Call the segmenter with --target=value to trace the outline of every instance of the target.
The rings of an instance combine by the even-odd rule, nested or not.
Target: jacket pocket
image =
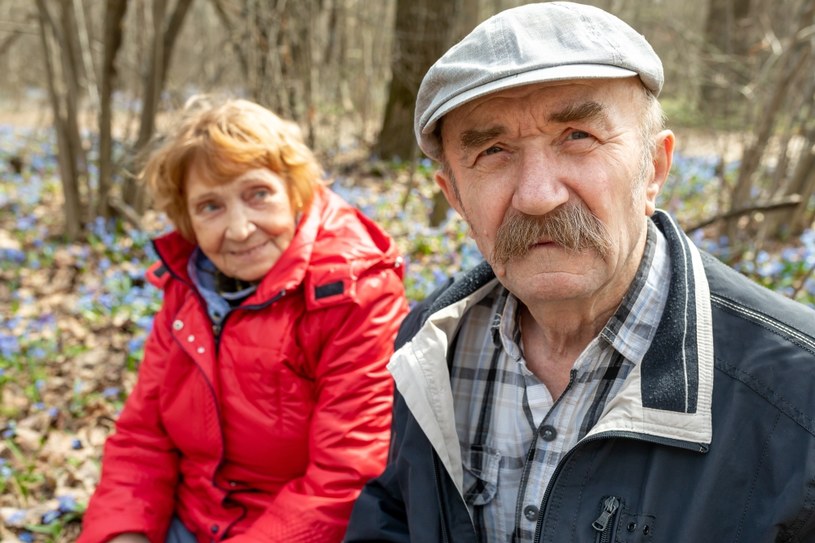
[[[248,409],[243,411],[243,415],[254,416],[265,426],[272,428],[277,438],[302,440],[307,432],[314,405],[314,383],[294,370],[298,366],[277,350],[270,350],[254,347],[244,347],[240,353],[243,357],[236,366],[234,378],[241,383],[240,388],[243,393],[241,400],[251,405],[258,414],[252,415]]]

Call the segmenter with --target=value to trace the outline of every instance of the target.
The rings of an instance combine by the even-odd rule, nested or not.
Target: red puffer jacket
[[[396,331],[407,309],[402,282],[403,269],[393,241],[371,221],[328,190],[319,192],[309,212],[302,218],[293,241],[250,298],[226,317],[217,342],[204,303],[190,281],[186,266],[194,247],[174,232],[155,241],[166,274],[157,279],[164,290],[164,303],[154,322],[136,384],[105,446],[101,480],[85,514],[81,543],[103,542],[122,532],[144,532],[152,543],[163,543],[170,520],[176,514],[202,543],[214,540],[293,542],[341,541],[353,503],[364,483],[383,470],[388,447],[392,401],[392,381],[384,366],[391,355]]]

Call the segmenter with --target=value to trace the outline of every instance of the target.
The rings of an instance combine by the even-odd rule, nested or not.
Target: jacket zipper
[[[592,524],[592,528],[598,532],[594,542],[598,543],[611,543],[614,538],[613,530],[616,525],[617,515],[620,505],[620,499],[614,496],[609,496],[604,500],[603,509],[599,516]]]

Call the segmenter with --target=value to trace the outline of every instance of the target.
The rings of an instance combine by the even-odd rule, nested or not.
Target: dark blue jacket
[[[708,542],[815,542],[815,311],[752,283],[708,254],[700,253],[667,215],[659,211],[653,219],[668,240],[672,270],[669,297],[660,326],[644,361],[633,371],[590,433],[562,459],[545,493],[537,526],[536,541],[574,543],[603,541],[691,543]],[[397,339],[397,351],[389,365],[397,386],[391,454],[386,472],[365,487],[354,507],[346,542],[479,542],[462,495],[462,462],[455,431],[448,371],[448,348],[462,314],[496,283],[490,268],[483,264],[415,309],[405,321]]]

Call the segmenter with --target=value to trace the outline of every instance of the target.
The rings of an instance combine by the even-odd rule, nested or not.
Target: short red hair
[[[241,99],[231,99],[214,106],[206,97],[194,97],[185,106],[180,120],[168,134],[162,137],[150,155],[140,177],[147,186],[156,208],[164,212],[180,233],[191,242],[195,239],[187,209],[184,185],[188,169],[196,160],[209,174],[208,179],[217,184],[222,184],[251,169],[267,168],[285,180],[289,198],[295,211],[304,213],[311,204],[315,190],[322,186],[322,170],[312,152],[304,142],[299,128],[292,122],[282,119],[269,110],[255,103]]]

